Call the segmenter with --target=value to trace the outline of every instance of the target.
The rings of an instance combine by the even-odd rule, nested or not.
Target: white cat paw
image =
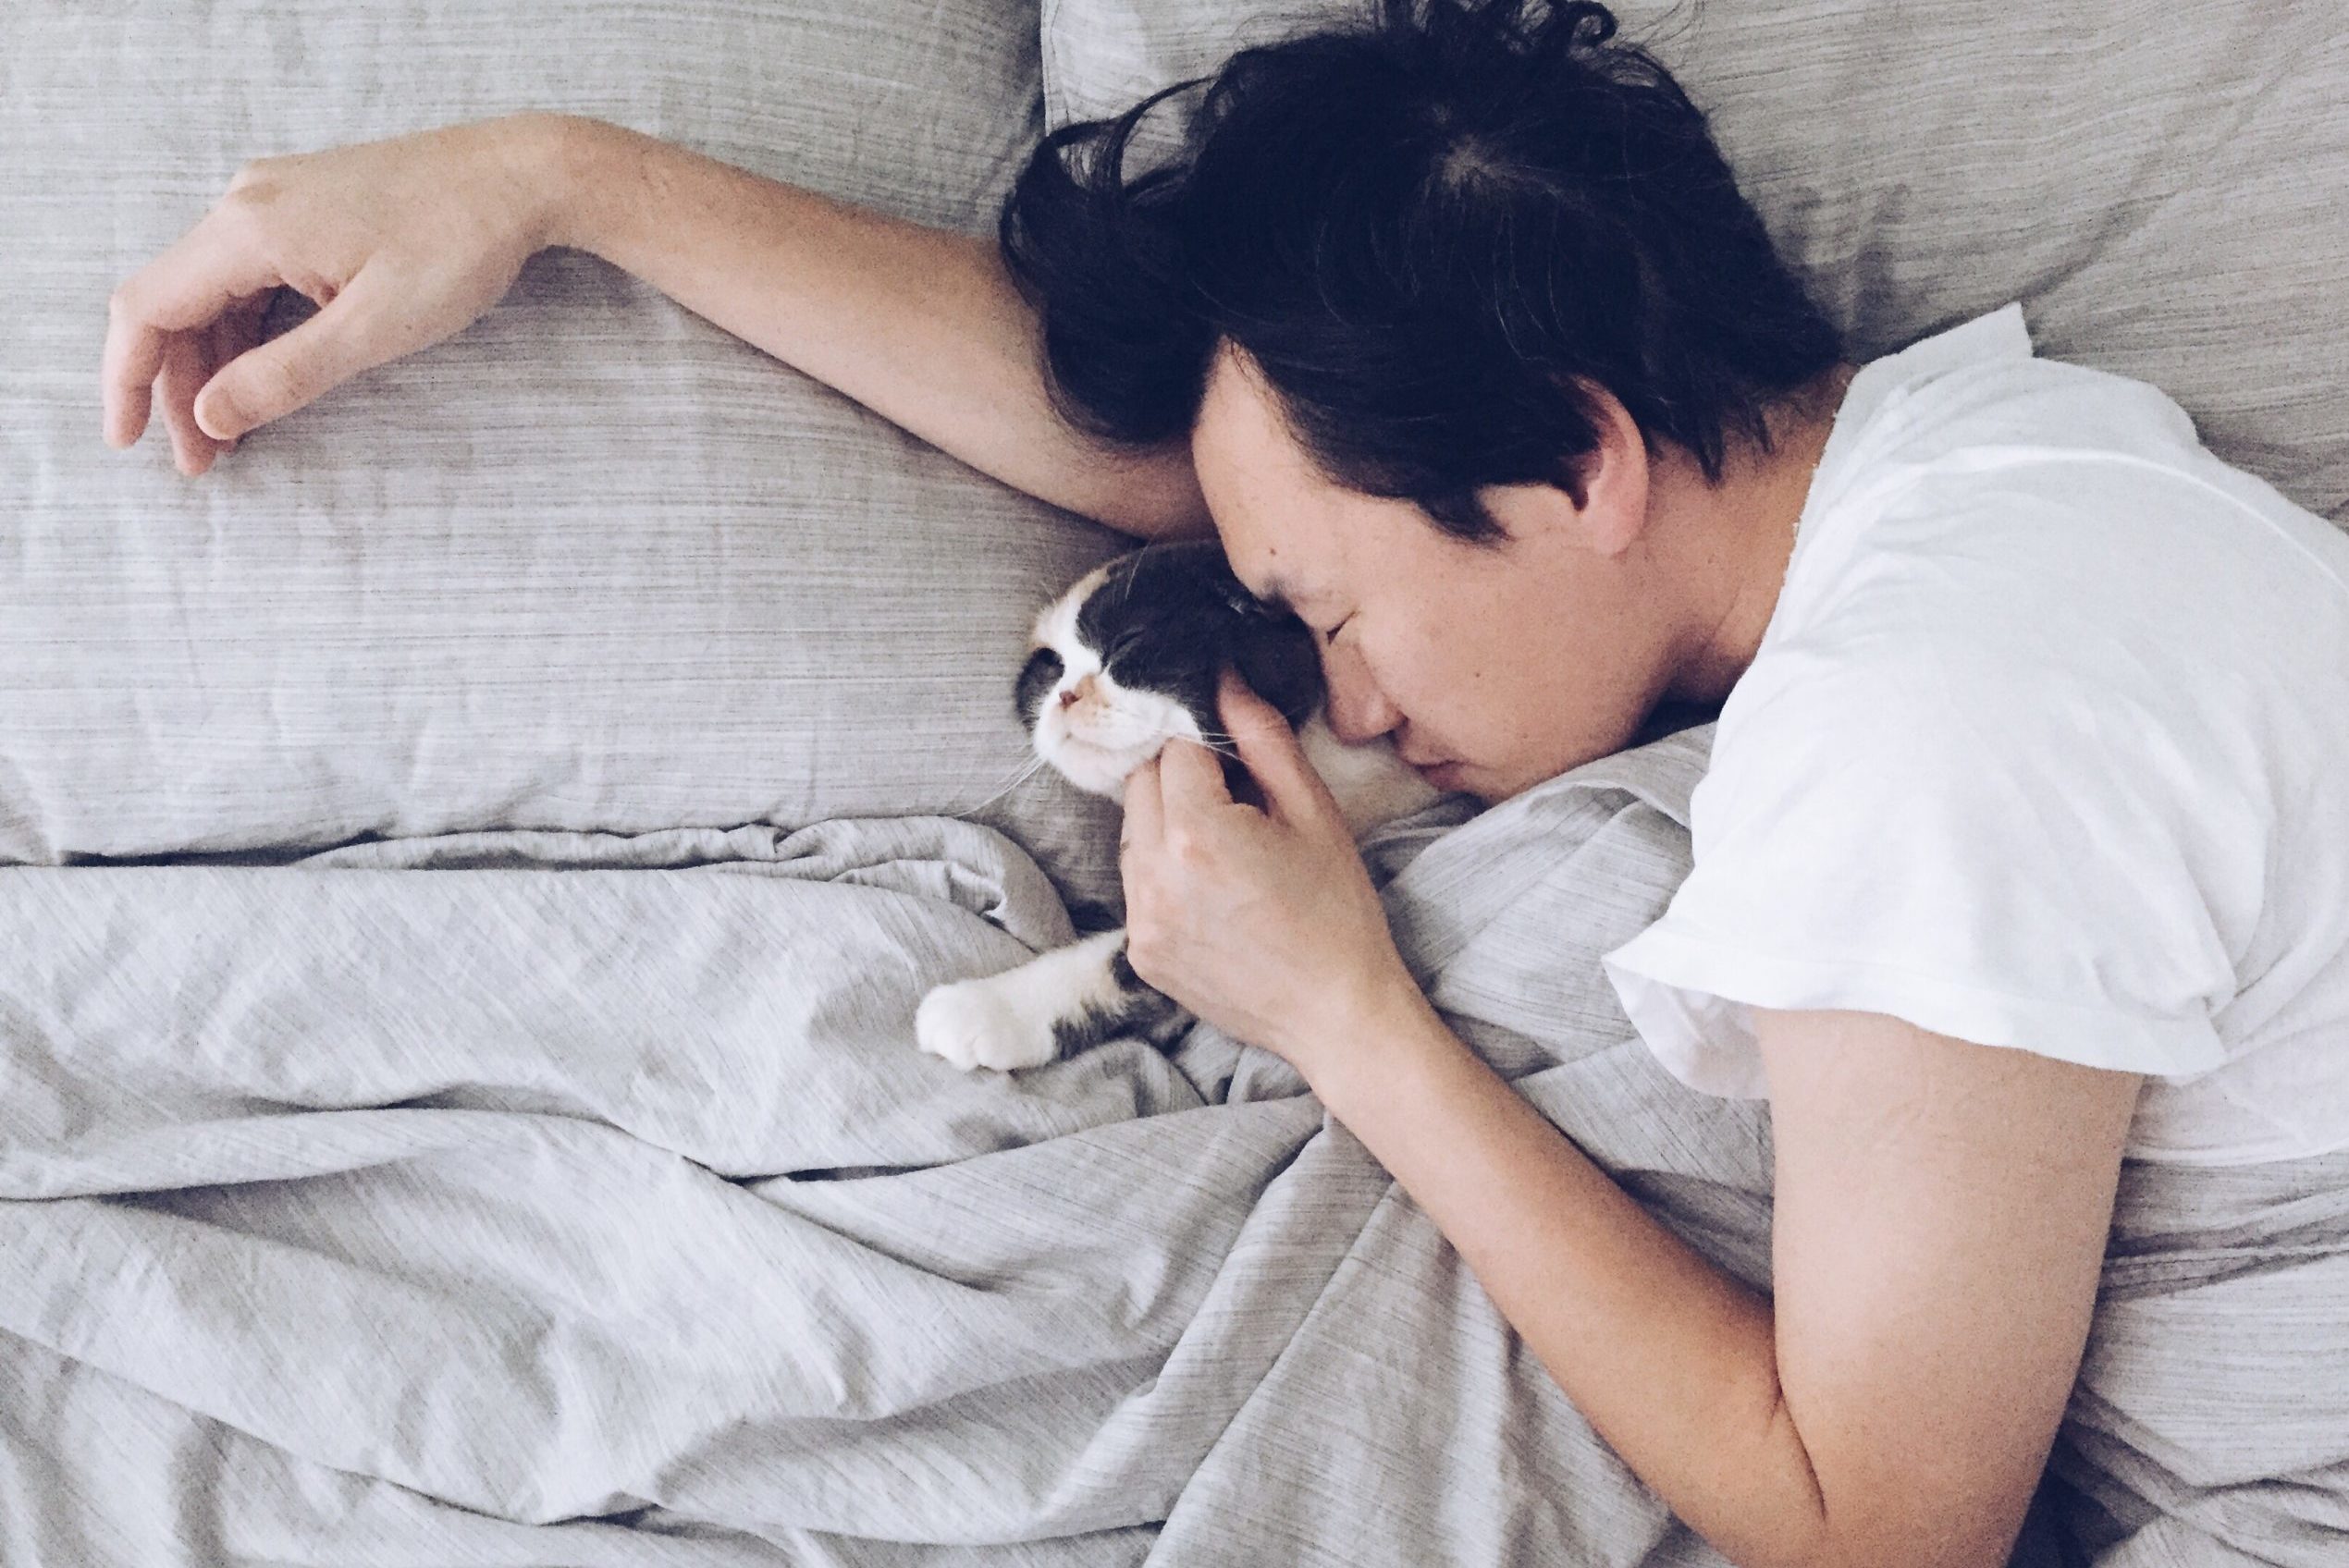
[[[918,1047],[966,1071],[980,1067],[1010,1072],[1053,1060],[1060,1052],[1050,1020],[1035,1017],[985,979],[956,982],[933,988],[918,1006],[915,1022]]]

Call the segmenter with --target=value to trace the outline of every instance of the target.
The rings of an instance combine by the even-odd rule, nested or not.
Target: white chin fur
[[[1125,778],[1151,753],[1106,753],[1095,749],[1064,744],[1056,748],[1048,761],[1077,789],[1122,802]]]
[[[1053,714],[1039,729],[1036,741],[1037,753],[1077,788],[1122,802],[1125,780],[1132,771],[1156,754],[1172,736],[1200,740],[1199,729],[1179,704],[1147,693],[1125,692],[1120,696],[1123,704],[1140,704],[1161,710],[1150,716],[1157,723],[1145,719],[1144,738],[1126,745],[1102,745],[1069,734],[1065,723]]]

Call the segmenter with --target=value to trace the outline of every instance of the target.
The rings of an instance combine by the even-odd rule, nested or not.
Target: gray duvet
[[[1021,1076],[965,1075],[912,1048],[912,1010],[932,983],[1003,967],[1070,933],[1054,890],[1009,839],[950,818],[613,836],[514,832],[353,845],[289,865],[66,866],[0,871],[0,1563],[18,1568],[520,1564],[1717,1563],[1589,1432],[1429,1223],[1279,1060],[1199,1027],[1169,1057],[1124,1042]],[[2042,1512],[2105,1565],[2343,1562],[2349,1506],[2349,1158],[2219,1173],[2128,1167],[2100,1317]],[[1710,733],[1700,729],[1577,771],[1467,822],[1445,809],[1390,829],[1370,850],[1405,954],[1460,1032],[1667,1222],[1746,1280],[1767,1279],[1770,1149],[1763,1109],[1681,1089],[1630,1035],[1596,960],[1659,913],[1686,867],[1685,802]]]

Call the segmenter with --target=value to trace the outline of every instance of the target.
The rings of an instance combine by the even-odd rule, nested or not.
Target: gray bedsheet
[[[912,1049],[913,1007],[937,980],[996,969],[1070,933],[1053,889],[1006,839],[957,820],[924,818],[616,837],[514,832],[351,846],[291,865],[66,866],[0,871],[0,1561],[14,1568],[215,1565],[1164,1563],[1686,1563],[1717,1562],[1612,1457],[1525,1354],[1429,1222],[1276,1060],[1199,1028],[1170,1057],[1123,1042],[1021,1076],[965,1075]],[[2131,1167],[2103,1311],[2059,1465],[2061,1513],[2109,1565],[2338,1562],[2349,1483],[2349,1161],[2199,1178]],[[1457,810],[1400,826],[1373,847],[1403,949],[1457,1027],[1666,1219],[1745,1279],[1767,1276],[1769,1143],[1761,1109],[1682,1090],[1629,1034],[1595,959],[1656,915],[1687,865],[1680,819],[1710,732],[1700,729],[1583,769],[1456,827]]]

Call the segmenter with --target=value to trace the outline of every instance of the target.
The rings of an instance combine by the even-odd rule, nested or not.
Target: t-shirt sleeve
[[[1603,961],[1630,1018],[1666,1067],[1697,1089],[1757,1098],[1766,1092],[1748,1008],[1851,1010],[1887,1013],[1949,1036],[2172,1079],[2208,1072],[2225,1059],[2212,1016],[2234,993],[2234,971],[2205,885],[2209,868],[2242,863],[2231,818],[2156,716],[2057,677],[2025,681],[2006,671],[1953,670],[1927,649],[1864,664],[1788,652],[1748,672],[1767,680],[1716,732],[1713,762],[1691,803],[1694,867],[1659,920]]]

